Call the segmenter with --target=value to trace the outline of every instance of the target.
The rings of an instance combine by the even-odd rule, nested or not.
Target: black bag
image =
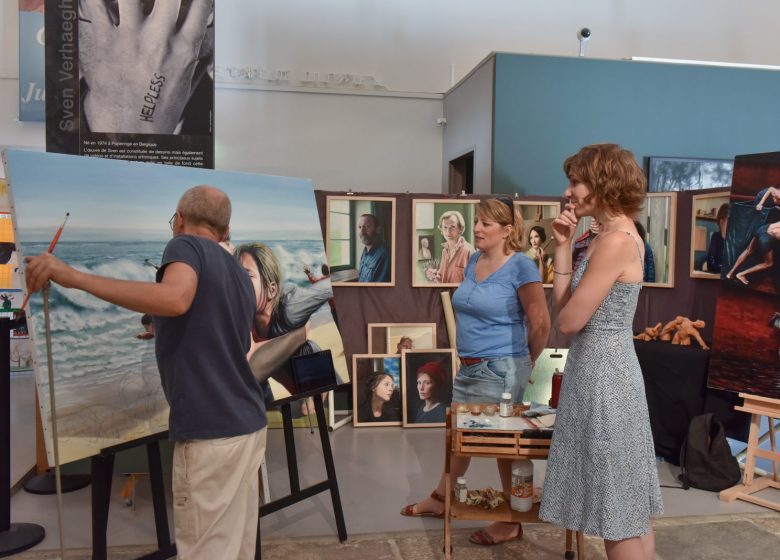
[[[724,429],[721,423],[714,418],[713,414],[708,413],[696,416],[690,422],[687,435],[683,443],[680,453],[680,464],[682,471],[678,477],[685,490],[689,487],[718,492],[735,485],[741,479],[741,473],[738,462],[732,454],[726,438]]]

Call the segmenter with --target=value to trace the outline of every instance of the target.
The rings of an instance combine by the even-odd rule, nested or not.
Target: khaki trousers
[[[266,447],[267,427],[254,433],[235,437],[209,440],[188,440],[175,443],[173,462],[173,509],[176,545],[179,560],[230,560],[235,559],[250,560],[254,558],[259,512],[258,472]]]

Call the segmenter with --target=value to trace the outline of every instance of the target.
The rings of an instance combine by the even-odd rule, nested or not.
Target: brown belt
[[[462,364],[466,365],[464,366],[469,366],[474,365],[480,363],[485,360],[482,359],[484,358],[480,358],[464,357],[460,356],[459,358]]]

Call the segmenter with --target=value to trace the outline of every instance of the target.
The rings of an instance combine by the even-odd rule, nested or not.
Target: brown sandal
[[[491,546],[522,539],[523,535],[523,531],[522,524],[518,523],[518,533],[516,536],[500,541],[495,541],[489,533],[483,529],[478,530],[469,536],[469,541],[474,544],[485,546]]]
[[[445,513],[426,512],[414,513],[414,506],[417,504],[412,504],[404,507],[399,513],[404,516],[415,517],[426,517],[443,518]],[[430,497],[437,501],[443,503],[445,502],[445,498],[439,494],[435,490],[431,493]]]

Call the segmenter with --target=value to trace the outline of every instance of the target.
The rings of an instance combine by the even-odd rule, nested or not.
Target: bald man
[[[260,387],[247,361],[256,303],[254,289],[249,277],[238,261],[219,244],[228,238],[231,204],[225,193],[211,186],[196,186],[183,193],[170,223],[174,238],[166,245],[156,283],[112,279],[78,271],[49,253],[27,258],[26,283],[31,292],[40,290],[49,279],[65,287],[80,289],[108,302],[154,317],[156,357],[164,391],[170,407],[169,425],[170,437],[176,442],[173,463],[173,506],[176,543],[179,559],[253,558],[259,513],[257,473],[265,451],[267,420]]]

